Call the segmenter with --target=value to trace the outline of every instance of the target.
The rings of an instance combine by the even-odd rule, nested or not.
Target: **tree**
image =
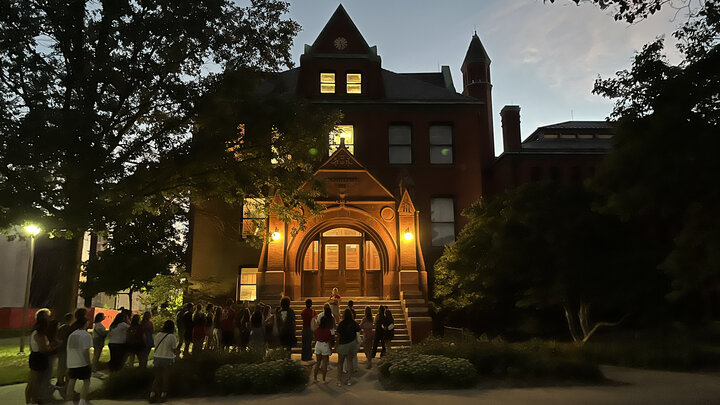
[[[154,277],[148,284],[143,295],[139,299],[141,303],[155,311],[153,321],[157,330],[161,330],[164,321],[169,320],[175,321],[175,315],[179,311],[183,304],[183,296],[188,287],[188,281],[189,275],[182,271],[175,271],[169,274],[160,274]]]
[[[634,310],[650,306],[653,296],[654,277],[642,265],[632,227],[621,223],[615,218],[595,213],[591,210],[591,195],[579,187],[567,187],[552,183],[530,183],[492,198],[480,200],[463,213],[470,219],[454,244],[447,246],[443,255],[435,265],[435,299],[442,309],[456,310],[474,305],[489,311],[495,311],[509,304],[519,308],[549,309],[564,313],[572,339],[577,342],[586,342],[599,327],[610,323],[592,322],[590,310],[620,317]]]
[[[109,226],[108,237],[105,244],[106,248],[90,259],[85,265],[86,280],[81,286],[83,298],[90,298],[100,292],[115,294],[125,290],[129,291],[131,306],[133,293],[145,289],[156,276],[169,274],[172,270],[183,265],[185,250],[187,245],[181,227],[187,226],[187,221],[183,214],[161,213],[155,215],[145,212],[141,212],[129,222],[117,222]]]
[[[646,45],[635,57],[631,69],[618,72],[615,78],[596,80],[594,92],[617,100],[612,116],[617,122],[614,148],[599,167],[592,185],[604,198],[600,208],[606,212],[641,221],[653,227],[666,237],[671,247],[660,265],[673,279],[673,292],[667,297],[673,300],[681,298],[707,297],[709,283],[720,281],[720,227],[720,160],[717,155],[720,145],[720,69],[720,0],[704,1],[704,7],[695,13],[674,35],[679,41],[678,48],[684,59],[677,65],[671,65],[663,55],[663,38]]]
[[[659,11],[666,6],[674,7],[678,9],[683,7],[689,9],[693,6],[693,0],[681,0],[677,2],[670,0],[571,0],[579,5],[582,1],[588,1],[598,6],[602,9],[613,9],[615,20],[624,20],[632,24],[635,20],[645,18]],[[700,7],[703,7],[703,0],[698,1]],[[553,4],[556,0],[548,0]]]
[[[227,179],[236,178],[234,199],[246,183],[264,173],[246,174],[252,171],[282,171],[284,163],[271,165],[268,151],[253,155],[258,164],[237,161],[230,171],[226,155],[217,163],[218,154],[228,154],[226,143],[237,141],[235,131],[240,119],[213,138],[192,137],[205,97],[234,72],[274,71],[291,63],[289,47],[300,26],[283,16],[289,4],[278,0],[256,0],[244,8],[229,0],[197,3],[171,0],[25,1],[4,1],[0,7],[0,129],[0,229],[30,221],[40,222],[51,235],[71,239],[74,245],[72,259],[58,265],[63,276],[57,308],[62,314],[74,306],[84,231],[101,232],[111,223],[132,222],[134,212],[187,203],[219,183],[229,190]],[[258,130],[252,134],[252,149],[293,134]],[[210,143],[223,149],[202,150],[191,145]],[[307,130],[313,134],[305,144],[317,140],[320,133]],[[288,190],[282,182],[272,187]],[[299,121],[307,116],[294,116]]]

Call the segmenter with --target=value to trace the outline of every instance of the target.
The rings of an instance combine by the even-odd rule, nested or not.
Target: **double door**
[[[321,239],[321,251],[322,257],[321,261],[322,271],[321,289],[324,296],[329,296],[335,286],[338,288],[342,296],[363,296],[363,250],[363,237],[329,237]]]

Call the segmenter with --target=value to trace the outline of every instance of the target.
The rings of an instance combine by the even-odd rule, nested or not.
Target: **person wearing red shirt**
[[[302,335],[302,348],[301,361],[308,361],[312,360],[312,342],[313,338],[312,321],[316,314],[315,310],[312,307],[312,300],[308,298],[305,302],[306,308],[301,313],[301,317],[303,322]]]
[[[317,382],[318,372],[321,368],[324,382],[326,381],[326,377],[329,358],[332,353],[331,346],[331,342],[333,338],[331,329],[332,327],[332,318],[331,314],[327,314],[320,318],[319,325],[315,331],[314,334],[316,340],[315,351],[317,357],[317,361],[314,368],[314,381]]]
[[[222,343],[223,349],[229,349],[234,343],[234,336],[235,320],[236,314],[232,307],[234,303],[232,299],[228,299],[226,303],[226,307],[223,312],[223,317],[221,321],[220,326],[222,333]]]

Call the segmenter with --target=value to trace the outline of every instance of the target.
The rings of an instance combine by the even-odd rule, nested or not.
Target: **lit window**
[[[453,127],[449,125],[431,125],[429,129],[430,153],[430,164],[453,164]]]
[[[241,268],[240,271],[238,283],[239,290],[237,293],[237,299],[241,301],[253,301],[256,299],[257,287],[257,268]]]
[[[350,153],[354,155],[354,130],[352,125],[339,125],[329,134],[329,154],[332,155],[339,147],[342,139],[344,141],[345,146]]]
[[[335,93],[335,73],[320,73],[320,92],[325,94],[330,93]]]
[[[432,242],[432,246],[443,246],[455,242],[455,231],[454,198],[431,198],[431,220]]]
[[[307,271],[312,270],[319,270],[319,241],[313,241],[307,248],[303,263],[303,269]]]
[[[411,126],[407,125],[391,125],[388,130],[389,156],[389,164],[412,164],[412,133]]]
[[[264,205],[266,201],[262,198],[246,198],[243,202],[242,234],[243,239],[249,236],[258,235],[264,225],[265,219]]]
[[[347,73],[346,78],[347,94],[361,94],[361,85],[362,79],[360,73]]]

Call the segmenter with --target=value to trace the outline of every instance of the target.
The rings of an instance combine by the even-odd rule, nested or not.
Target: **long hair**
[[[325,317],[333,318],[332,312],[330,308],[329,304],[325,304],[323,311]]]
[[[349,308],[346,308],[343,315],[343,321],[354,321],[354,318],[352,312]]]
[[[121,322],[124,322],[126,318],[126,314],[123,312],[121,312],[117,314],[113,320],[110,326],[110,329],[113,329],[118,326]]]
[[[333,325],[333,322],[332,317],[327,316],[323,316],[320,320],[320,322],[319,327],[322,328],[332,329]]]
[[[162,330],[163,333],[169,334],[173,334],[175,330],[175,326],[173,321],[171,320],[167,320],[164,324]]]
[[[375,319],[375,324],[379,325],[383,323],[385,318],[385,307],[384,305],[380,305],[378,313]]]
[[[139,315],[138,314],[134,314],[131,320],[131,326],[139,326],[140,324],[140,319],[141,319]]]
[[[105,314],[101,312],[97,314],[96,314],[94,318],[94,323],[101,322],[105,319]]]
[[[373,322],[373,318],[372,309],[370,306],[366,306],[364,312],[364,317],[362,321],[363,322],[369,321],[371,323]]]

